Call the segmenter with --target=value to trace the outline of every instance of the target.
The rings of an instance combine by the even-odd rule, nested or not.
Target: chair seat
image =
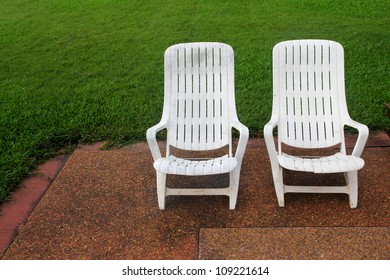
[[[154,162],[154,167],[157,171],[168,174],[185,175],[207,175],[227,173],[231,172],[237,165],[237,161],[236,158],[230,157],[227,155],[224,156],[207,160],[193,160],[178,158],[174,156],[170,156],[167,158],[160,158]]]
[[[337,153],[331,156],[316,158],[305,158],[294,156],[288,155],[283,153],[282,155],[278,155],[278,161],[280,165],[284,168],[291,170],[310,172],[319,173],[331,173],[346,172],[355,171],[361,169],[364,165],[364,160],[358,157]]]

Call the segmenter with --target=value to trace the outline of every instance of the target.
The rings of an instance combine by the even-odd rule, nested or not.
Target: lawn
[[[278,42],[290,39],[331,39],[339,42],[345,47],[346,86],[348,104],[351,117],[366,124],[373,130],[388,130],[390,125],[383,104],[390,102],[389,85],[390,5],[388,0],[343,0],[337,1],[315,0],[214,1],[168,0],[164,1],[94,0],[0,0],[0,202],[7,199],[10,192],[25,175],[39,162],[55,155],[61,150],[70,149],[77,143],[107,140],[115,146],[145,140],[145,130],[159,121],[162,112],[163,90],[163,54],[166,48],[175,43],[194,41],[218,41],[230,44],[235,49],[236,92],[237,108],[240,120],[249,127],[252,136],[261,135],[261,131],[271,114],[272,89],[271,56],[272,47]]]

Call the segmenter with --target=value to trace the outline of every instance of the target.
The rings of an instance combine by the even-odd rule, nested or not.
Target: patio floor
[[[390,260],[390,254],[390,138],[384,133],[372,133],[362,156],[365,161],[365,167],[359,171],[359,201],[357,209],[350,209],[347,194],[286,194],[286,207],[280,208],[277,203],[268,156],[263,138],[250,138],[243,163],[236,211],[228,210],[228,198],[223,196],[187,197],[168,197],[166,211],[158,210],[155,183],[155,171],[152,166],[152,158],[146,143],[140,143],[118,149],[101,150],[102,142],[91,146],[81,146],[69,156],[55,159],[43,166],[37,174],[23,181],[11,200],[0,205],[0,259],[9,259],[191,259],[375,259]],[[168,178],[168,184],[185,187],[196,185],[207,186],[225,186],[229,180],[226,175],[185,178],[176,175]],[[304,182],[336,183],[343,179],[340,173],[326,177],[303,173],[287,173],[285,178],[293,183]],[[352,146],[355,136],[349,136],[348,147]]]

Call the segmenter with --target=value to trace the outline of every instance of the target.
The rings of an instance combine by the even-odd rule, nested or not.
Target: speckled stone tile
[[[155,170],[152,165],[152,158],[145,143],[116,150],[76,150],[71,156],[61,172],[5,254],[3,259],[198,259],[199,231],[203,228],[286,227],[388,227],[390,223],[389,207],[390,197],[389,186],[390,148],[369,148],[362,153],[367,165],[359,172],[359,203],[357,209],[350,209],[347,194],[286,194],[286,207],[280,208],[277,203],[268,156],[263,140],[255,138],[250,140],[243,162],[237,206],[235,211],[228,210],[228,198],[223,196],[187,197],[182,196],[168,197],[165,211],[159,211],[157,203]],[[223,186],[227,184],[227,175],[221,176],[191,177],[172,176],[168,177],[168,184],[183,187],[208,186]],[[290,176],[292,181],[303,180],[319,180],[333,183],[343,179],[336,176],[318,178],[314,179],[303,172],[298,176]]]
[[[390,227],[301,227],[287,228],[283,228],[257,228],[201,229],[200,240],[199,258],[204,259],[233,260],[252,259],[281,260],[285,259],[290,260],[390,260]]]

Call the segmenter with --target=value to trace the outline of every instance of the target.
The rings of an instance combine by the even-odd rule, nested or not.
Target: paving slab
[[[216,259],[219,260],[254,260],[258,259],[269,260],[390,260],[390,227],[299,227],[285,228],[276,227],[274,228],[257,228],[201,229],[200,235],[199,258],[206,260]]]
[[[385,146],[366,148],[363,154],[366,165],[359,173],[359,203],[357,209],[350,209],[347,194],[286,194],[286,207],[280,208],[277,203],[268,156],[263,139],[255,138],[250,140],[243,162],[237,207],[235,211],[228,210],[228,198],[223,196],[187,197],[167,197],[167,210],[159,211],[157,204],[155,171],[152,166],[152,158],[146,143],[142,143],[114,150],[78,149],[70,156],[64,167],[11,244],[3,255],[2,259],[196,259],[202,256],[199,251],[200,233],[202,229],[255,228],[350,227],[369,227],[381,228],[390,226],[390,194],[389,190],[390,148]],[[168,184],[181,187],[208,186],[225,186],[229,180],[226,175],[195,177],[168,176]],[[301,180],[336,184],[343,180],[342,176],[322,176],[313,178],[312,174],[296,173],[286,175],[293,183]],[[383,234],[388,236],[387,230]]]

